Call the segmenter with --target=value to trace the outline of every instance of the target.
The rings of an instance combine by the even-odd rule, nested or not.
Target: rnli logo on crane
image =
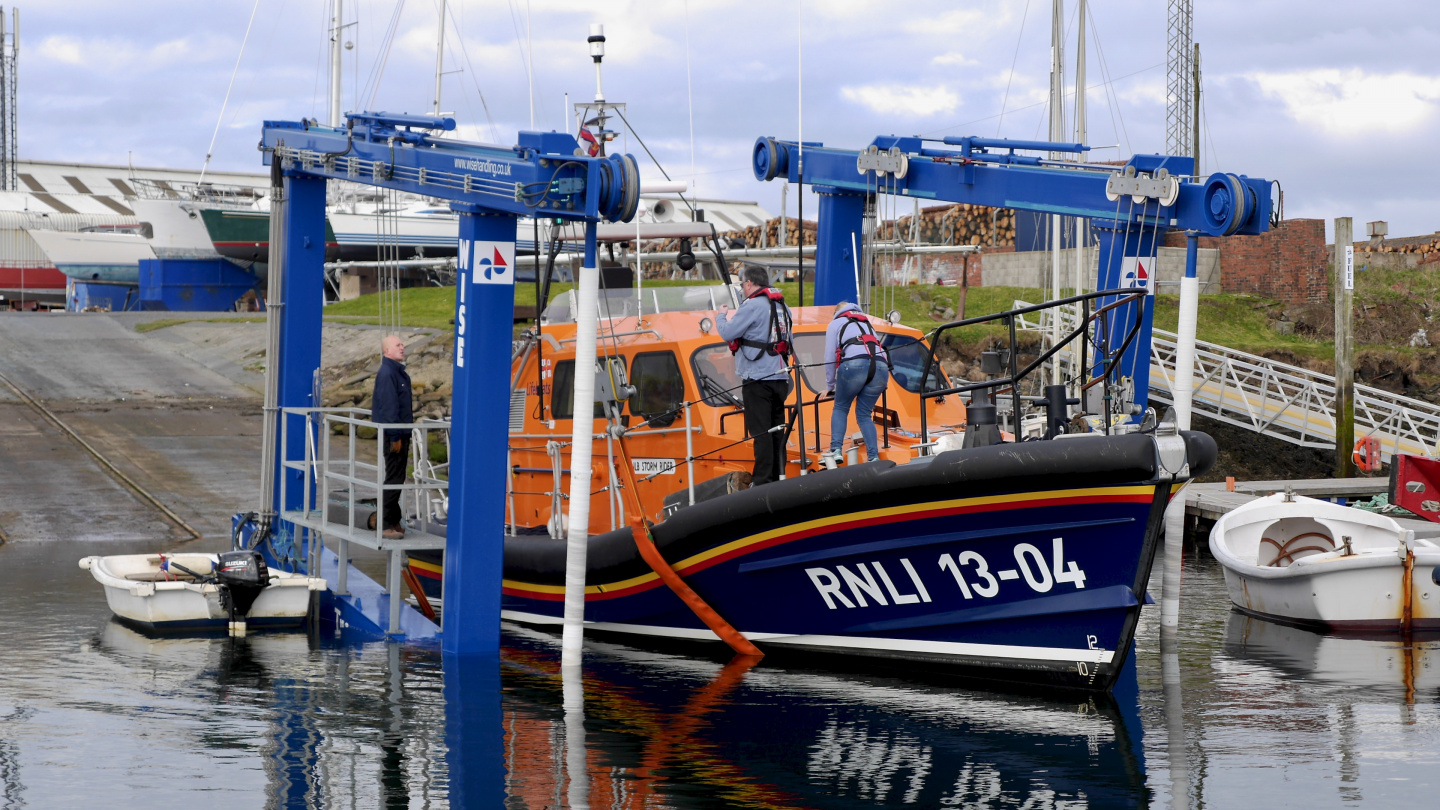
[[[1124,257],[1122,264],[1122,269],[1119,286],[1128,289],[1145,289],[1149,295],[1154,295],[1156,290],[1153,276],[1154,266],[1154,259],[1150,257]]]
[[[471,270],[474,284],[514,284],[514,242],[499,242],[459,240],[459,261],[462,270]]]

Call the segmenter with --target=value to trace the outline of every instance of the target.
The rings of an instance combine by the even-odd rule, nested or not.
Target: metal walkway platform
[[[1197,341],[1193,413],[1307,447],[1333,449],[1336,435],[1334,407],[1335,377],[1207,342]],[[1397,453],[1434,457],[1440,454],[1440,406],[1357,383],[1355,387],[1354,437],[1375,436],[1385,461]],[[1178,343],[1176,334],[1155,328],[1151,350],[1150,397],[1158,403],[1171,404]],[[1018,328],[1039,331],[1047,348],[1050,337],[1048,314],[1057,310],[1046,310],[1038,320],[1019,319]],[[1062,328],[1073,328],[1074,316],[1070,312],[1062,316]],[[1059,352],[1062,362],[1073,362],[1067,350]],[[1030,306],[1023,301],[1015,301],[1015,307]]]
[[[1190,483],[1180,493],[1185,499],[1187,515],[1216,521],[1225,514],[1256,499],[1289,489],[1297,495],[1326,500],[1363,500],[1389,491],[1388,477],[1371,478],[1283,480],[1235,482],[1233,491],[1224,483]],[[1415,531],[1417,537],[1433,538],[1440,537],[1440,524],[1417,518],[1407,518],[1388,515],[1404,528]]]
[[[281,408],[281,468],[295,472],[303,479],[304,503],[291,505],[281,489],[280,517],[315,534],[326,551],[333,540],[337,561],[334,591],[339,596],[349,596],[350,543],[386,553],[387,571],[385,587],[389,634],[402,634],[402,568],[406,551],[445,549],[445,525],[431,519],[444,514],[448,487],[443,465],[432,464],[428,457],[429,435],[436,432],[448,437],[449,421],[427,419],[404,425],[371,423],[368,410],[352,408]],[[401,484],[384,483],[385,464],[381,438],[387,430],[409,430],[412,434],[411,474]],[[377,508],[386,492],[398,491],[408,527],[402,538],[386,538],[382,529],[390,517],[378,515]],[[292,447],[288,432],[303,419],[304,455],[294,458],[284,449]],[[343,437],[342,453],[332,455],[333,436]],[[373,438],[360,437],[373,430]],[[368,527],[373,515],[377,525]]]

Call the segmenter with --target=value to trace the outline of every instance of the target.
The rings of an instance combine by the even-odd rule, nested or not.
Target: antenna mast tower
[[[1192,20],[1193,16],[1193,0],[1168,0],[1166,149],[1166,154],[1180,156],[1193,155],[1193,64],[1194,52]]]
[[[12,25],[6,30],[3,7],[0,7],[0,190],[17,190],[18,182],[17,173],[18,147],[17,124],[17,75],[19,12],[18,8],[12,8]]]

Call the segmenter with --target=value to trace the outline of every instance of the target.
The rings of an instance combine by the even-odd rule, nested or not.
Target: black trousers
[[[752,476],[752,487],[778,480],[783,473],[786,459],[784,430],[768,433],[772,427],[785,424],[785,405],[790,386],[789,380],[744,380],[742,388],[742,398],[745,414],[746,431],[752,437],[755,460]]]
[[[396,485],[405,483],[407,466],[409,460],[411,440],[408,436],[400,440],[400,450],[392,451],[393,441],[387,442],[384,449],[385,473],[384,484],[389,485]],[[383,507],[382,513],[385,524],[383,528],[388,529],[400,526],[403,522],[403,514],[400,505],[402,490],[385,490],[382,503]]]

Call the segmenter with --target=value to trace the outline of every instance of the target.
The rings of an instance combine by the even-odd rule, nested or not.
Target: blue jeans
[[[879,447],[873,415],[873,409],[888,384],[889,374],[883,360],[875,360],[875,374],[867,386],[866,379],[870,372],[871,360],[867,357],[852,357],[843,361],[836,370],[834,407],[831,422],[831,450],[837,452],[841,451],[852,404],[855,408],[856,422],[865,443],[868,461],[876,461],[879,456]]]

